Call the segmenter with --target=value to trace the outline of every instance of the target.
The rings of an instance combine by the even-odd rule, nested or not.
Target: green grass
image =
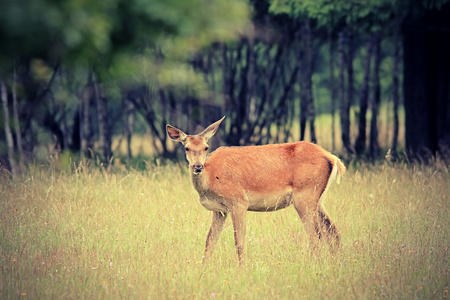
[[[447,167],[436,164],[430,167],[398,165],[365,166],[348,172],[340,185],[333,185],[324,204],[328,212],[342,232],[343,247],[335,254],[330,254],[325,247],[318,255],[311,255],[306,247],[307,236],[293,207],[276,212],[248,214],[247,245],[247,265],[239,268],[234,247],[232,224],[229,219],[210,263],[205,265],[201,263],[205,240],[212,215],[200,205],[183,165],[152,166],[147,172],[103,171],[80,164],[71,171],[60,172],[52,168],[30,167],[28,174],[12,182],[6,177],[0,178],[0,298],[5,299],[54,299],[59,298],[92,299],[257,299],[330,298],[335,299],[370,298],[441,299],[447,297],[450,271],[449,263],[450,175]]]

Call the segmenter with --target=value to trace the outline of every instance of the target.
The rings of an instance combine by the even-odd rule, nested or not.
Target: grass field
[[[319,254],[313,255],[307,249],[307,236],[293,207],[276,212],[248,214],[247,242],[247,265],[239,268],[234,247],[232,224],[229,219],[210,264],[201,264],[205,240],[212,214],[200,206],[183,163],[151,167],[146,172],[114,170],[107,172],[81,164],[64,172],[32,165],[26,175],[13,181],[6,177],[0,179],[0,299],[28,299],[208,299],[212,298],[231,299],[315,299],[320,298],[343,299],[393,298],[418,299],[443,299],[448,295],[450,269],[449,264],[450,174],[447,166],[417,166],[395,165],[363,166],[358,169],[350,168],[340,184],[332,186],[324,205],[342,233],[343,247],[333,255],[324,247]]]

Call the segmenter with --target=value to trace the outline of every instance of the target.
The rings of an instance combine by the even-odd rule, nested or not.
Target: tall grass
[[[337,253],[330,254],[325,247],[316,256],[307,251],[307,236],[293,207],[270,213],[249,213],[247,235],[247,265],[238,268],[232,226],[229,219],[210,263],[203,265],[201,260],[212,214],[200,206],[183,165],[152,166],[147,172],[128,171],[106,172],[81,164],[66,172],[32,166],[25,177],[13,181],[3,177],[0,181],[0,294],[2,299],[26,298],[37,299],[73,298],[80,299],[197,299],[220,298],[224,299],[303,298],[365,299],[374,297],[436,299],[447,297],[449,282],[449,240],[450,176],[447,168],[398,165],[367,166],[347,173],[341,184],[332,186],[325,203],[328,212],[342,232],[343,246]]]

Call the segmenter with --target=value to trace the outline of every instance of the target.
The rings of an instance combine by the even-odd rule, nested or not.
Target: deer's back
[[[210,187],[216,190],[222,189],[226,191],[243,189],[251,192],[264,193],[288,190],[294,188],[300,188],[309,184],[314,181],[321,185],[326,184],[335,160],[334,156],[319,146],[308,142],[296,142],[298,143],[273,144],[258,146],[234,147],[222,147],[211,153],[205,164],[207,174]]]

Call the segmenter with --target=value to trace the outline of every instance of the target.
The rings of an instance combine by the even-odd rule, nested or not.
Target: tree
[[[4,129],[7,143],[7,147],[8,159],[10,166],[11,170],[11,174],[13,177],[17,175],[17,166],[16,162],[14,158],[14,147],[12,134],[10,126],[10,116],[8,104],[8,95],[4,81],[0,79],[0,88],[1,98],[4,116]]]
[[[350,99],[348,93],[353,90],[353,87],[350,88],[349,86],[353,83],[351,79],[348,78],[353,71],[348,72],[348,70],[352,70],[352,67],[348,67],[347,64],[352,64],[353,60],[352,61],[348,55],[346,61],[345,49],[349,44],[347,33],[344,31],[340,31],[338,40],[339,62],[339,88],[340,110],[341,130],[341,134],[343,146],[347,154],[349,155],[353,153],[350,140]],[[345,80],[345,74],[347,74],[347,82]],[[347,69],[347,73],[345,72]]]
[[[447,53],[450,53],[450,3],[446,2],[442,7],[432,7],[417,14],[411,9],[403,24],[404,32],[404,40],[403,44],[404,54],[404,81],[403,86],[406,117],[405,121],[406,139],[406,149],[410,157],[426,161],[432,156],[440,152],[444,154],[450,147],[450,67],[450,57]]]
[[[355,151],[357,155],[361,155],[364,153],[366,146],[366,126],[367,122],[366,120],[369,101],[369,86],[371,69],[372,51],[373,51],[375,35],[371,34],[368,39],[366,46],[366,54],[364,66],[364,76],[363,83],[361,89],[359,105],[360,107],[358,125],[358,134],[355,143]]]
[[[311,20],[306,16],[300,27],[302,43],[301,42],[300,50],[301,54],[299,58],[300,70],[300,99],[301,103],[300,124],[300,141],[305,139],[306,122],[309,121],[311,141],[315,143],[316,139],[314,123],[315,117],[315,113],[312,88],[313,62],[313,52],[311,22]]]
[[[393,61],[392,88],[393,108],[394,118],[392,143],[391,148],[392,153],[394,160],[397,156],[398,143],[399,125],[399,110],[400,102],[399,87],[400,59],[401,61],[400,54],[401,42],[400,35],[400,31],[396,25],[397,29],[394,29],[393,42],[394,46]]]
[[[381,57],[381,39],[380,32],[376,32],[374,39],[374,64],[372,80],[373,82],[373,94],[370,102],[372,117],[371,115],[370,127],[369,146],[369,150],[370,158],[373,160],[377,158],[380,146],[378,140],[378,116],[379,108],[381,101],[380,71]]]

